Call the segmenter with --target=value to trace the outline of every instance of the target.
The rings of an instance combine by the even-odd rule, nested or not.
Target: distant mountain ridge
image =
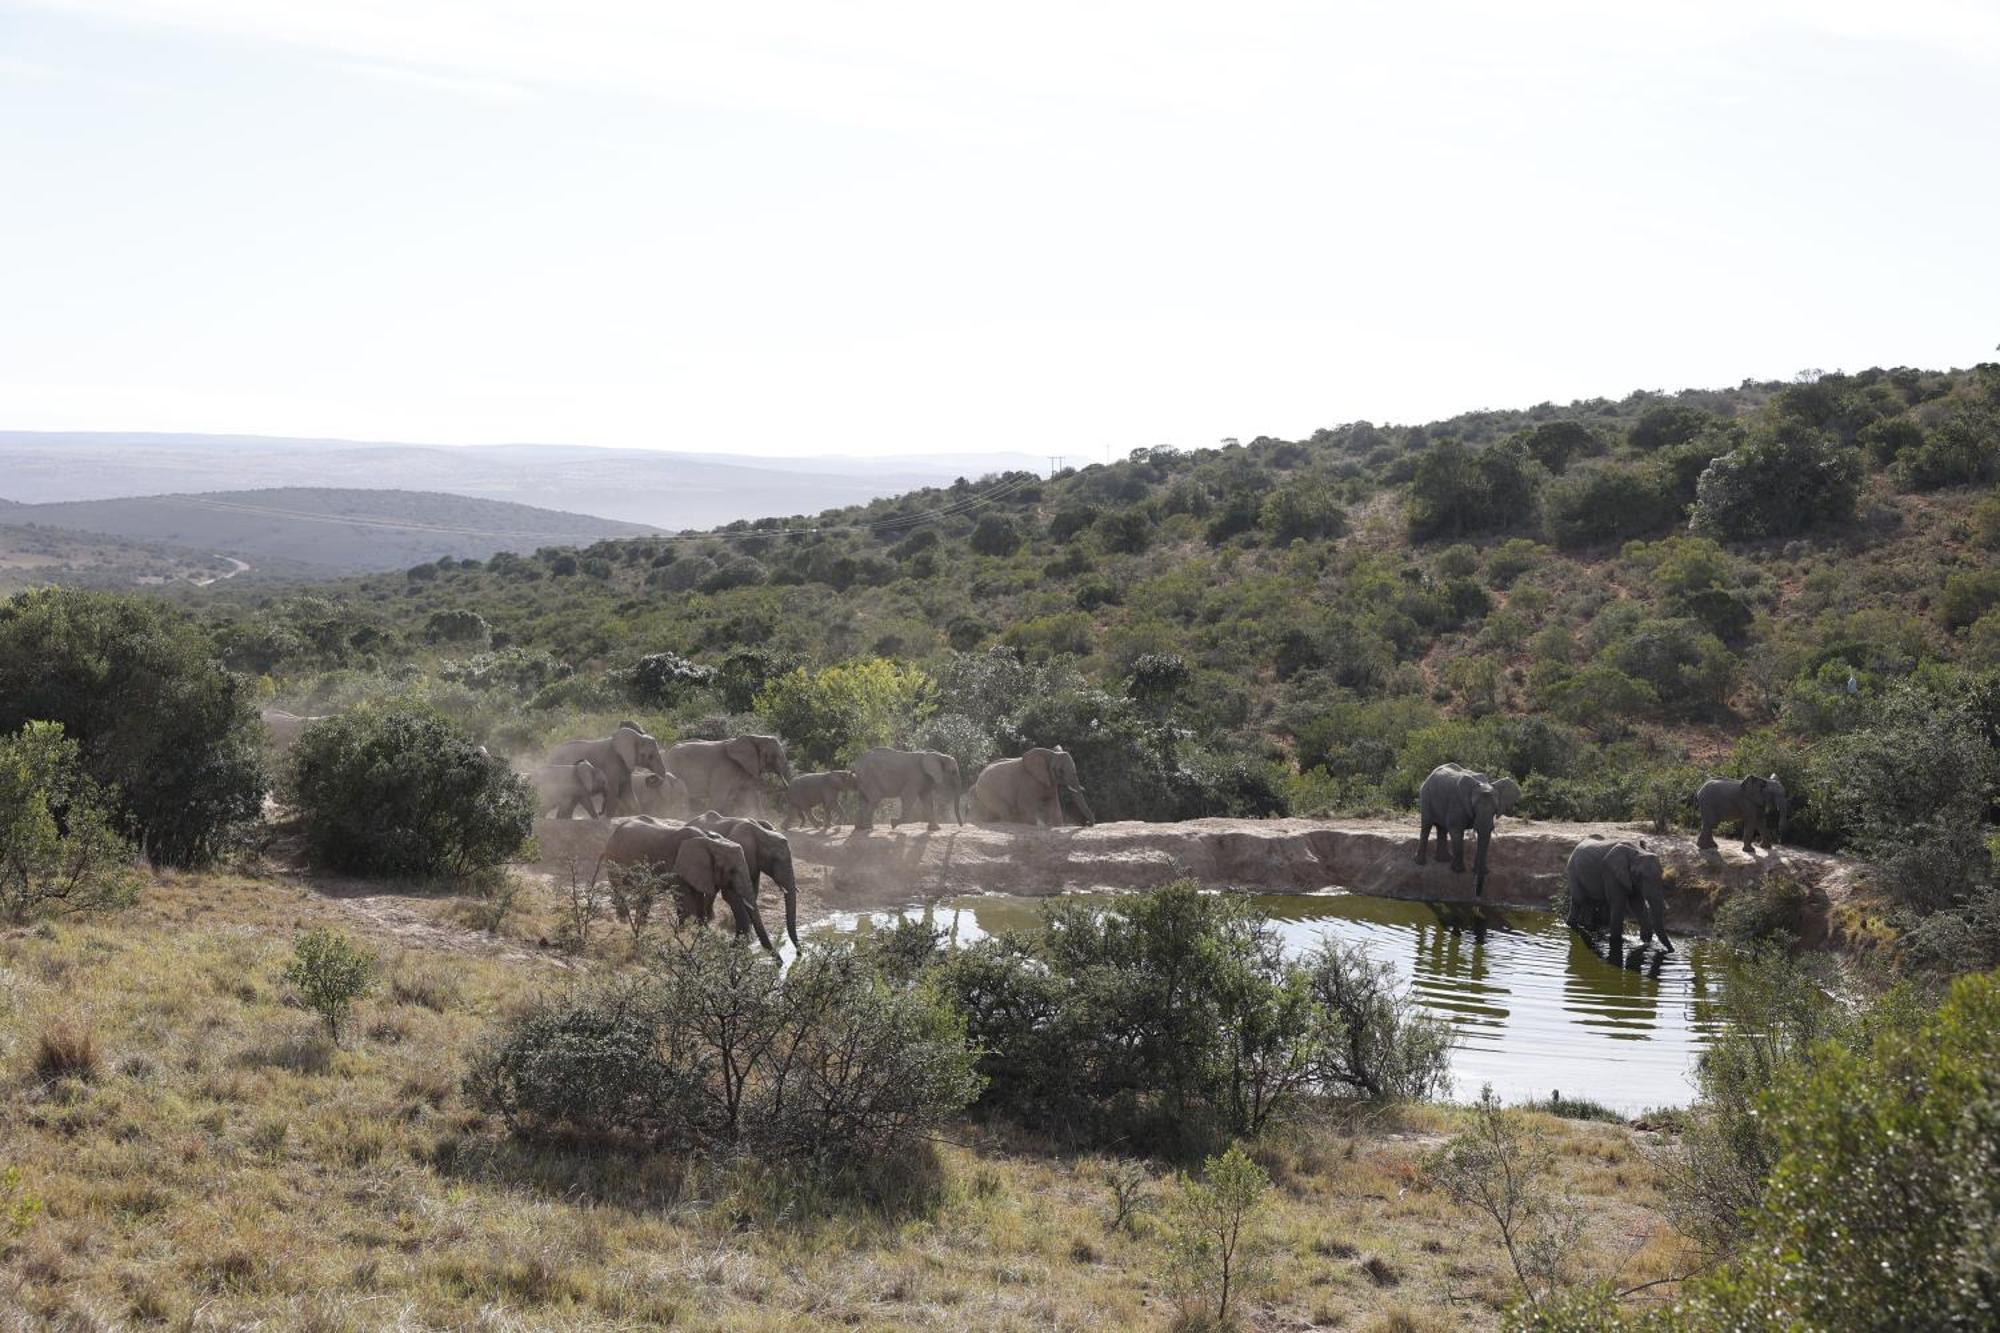
[[[443,557],[484,559],[499,551],[532,551],[542,546],[584,544],[610,537],[646,536],[658,530],[644,525],[520,504],[438,492],[383,489],[273,488],[254,490],[160,495],[7,506],[0,525],[17,528],[32,525],[231,556],[252,564],[294,572],[361,573],[405,568]]]
[[[1037,466],[1027,454],[924,455],[901,458],[751,458],[709,452],[687,453],[528,443],[450,446],[312,438],[114,432],[78,433],[0,431],[0,487],[17,502],[44,503],[271,488],[393,489],[447,493],[589,514],[668,529],[707,528],[739,519],[815,513],[949,481]]]

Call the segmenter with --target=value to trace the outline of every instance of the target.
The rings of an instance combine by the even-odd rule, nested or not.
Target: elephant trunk
[[[795,875],[790,865],[783,868],[783,874],[773,874],[772,878],[778,885],[783,895],[785,910],[785,933],[796,949],[800,944],[797,928],[797,905],[798,893]]]
[[[1645,908],[1650,917],[1663,949],[1667,952],[1674,952],[1674,947],[1666,926],[1666,913],[1663,892],[1655,887],[1647,892]]]
[[[1078,787],[1072,787],[1063,789],[1075,804],[1084,825],[1089,826],[1094,825],[1095,817],[1082,789]]]

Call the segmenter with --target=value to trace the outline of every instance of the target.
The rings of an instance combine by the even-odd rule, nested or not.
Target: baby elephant
[[[609,813],[610,788],[604,774],[587,759],[568,764],[557,763],[541,766],[528,774],[527,779],[536,794],[538,815],[553,812],[556,818],[570,820],[579,804],[588,818],[599,818]]]
[[[810,822],[816,830],[824,831],[831,828],[839,819],[841,798],[844,793],[860,793],[860,783],[854,771],[844,769],[800,775],[788,784],[785,800],[784,828],[791,828],[802,822]]]

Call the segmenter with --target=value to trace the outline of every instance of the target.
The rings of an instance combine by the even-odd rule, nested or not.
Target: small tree
[[[1550,1192],[1556,1150],[1522,1114],[1503,1109],[1488,1084],[1474,1108],[1474,1128],[1451,1139],[1426,1162],[1427,1181],[1459,1206],[1483,1214],[1495,1224],[1526,1302],[1533,1307],[1563,1288],[1570,1256],[1581,1239],[1583,1215],[1571,1199]]]
[[[108,910],[130,904],[137,896],[139,878],[132,868],[133,852],[112,828],[109,802],[83,769],[78,747],[56,722],[30,722],[18,736],[0,738],[0,918],[19,924],[40,917]]]
[[[971,548],[980,555],[999,557],[1011,556],[1021,547],[1023,538],[1013,519],[1003,514],[989,513],[982,516],[976,525],[970,539]]]
[[[316,928],[297,938],[294,956],[283,970],[282,979],[297,990],[304,1005],[324,1020],[330,1039],[339,1044],[341,1027],[351,1012],[354,1002],[372,990],[377,966],[375,956],[349,942],[345,937],[323,928]]]
[[[1762,434],[1710,462],[1698,481],[1691,530],[1728,541],[1789,536],[1853,519],[1864,471],[1860,454],[1807,427],[1793,424]]]
[[[1265,1279],[1263,1247],[1255,1230],[1256,1217],[1266,1203],[1271,1184],[1268,1174],[1236,1143],[1220,1156],[1206,1159],[1200,1181],[1182,1177],[1167,1214],[1172,1264],[1169,1281],[1185,1307],[1198,1305],[1224,1327],[1230,1323],[1230,1306]]]
[[[674,707],[693,693],[712,684],[717,674],[714,668],[700,665],[670,650],[645,655],[631,668],[629,687],[635,701],[665,707]]]

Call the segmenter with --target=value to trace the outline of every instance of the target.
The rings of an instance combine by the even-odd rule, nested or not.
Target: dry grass
[[[467,1103],[460,1083],[469,1058],[500,1015],[570,976],[517,947],[423,949],[350,905],[290,882],[166,877],[122,919],[0,938],[0,1152],[40,1207],[31,1225],[0,1245],[0,1328],[249,1327],[352,1329],[874,1328],[1089,1329],[1165,1326],[1171,1319],[1158,1214],[1142,1206],[1118,1229],[1103,1157],[1066,1157],[1010,1130],[961,1125],[928,1167],[914,1155],[896,1206],[828,1205],[769,1171],[516,1146]],[[1257,1151],[1278,1184],[1266,1226],[1272,1279],[1249,1313],[1253,1327],[1423,1329],[1492,1327],[1512,1294],[1504,1262],[1477,1223],[1422,1186],[1421,1158],[1458,1124],[1459,1112],[1422,1106],[1361,1123],[1280,1128]],[[1667,1274],[1682,1252],[1658,1216],[1658,1177],[1626,1128],[1547,1119],[1566,1184],[1594,1214],[1587,1265],[1634,1283]],[[388,960],[387,985],[359,1008],[350,1050],[328,1046],[275,979],[296,928],[327,921],[364,935]],[[43,1047],[58,1030],[85,1034],[95,1077],[42,1077]],[[1142,1192],[1156,1200],[1172,1185],[1157,1167]]]

